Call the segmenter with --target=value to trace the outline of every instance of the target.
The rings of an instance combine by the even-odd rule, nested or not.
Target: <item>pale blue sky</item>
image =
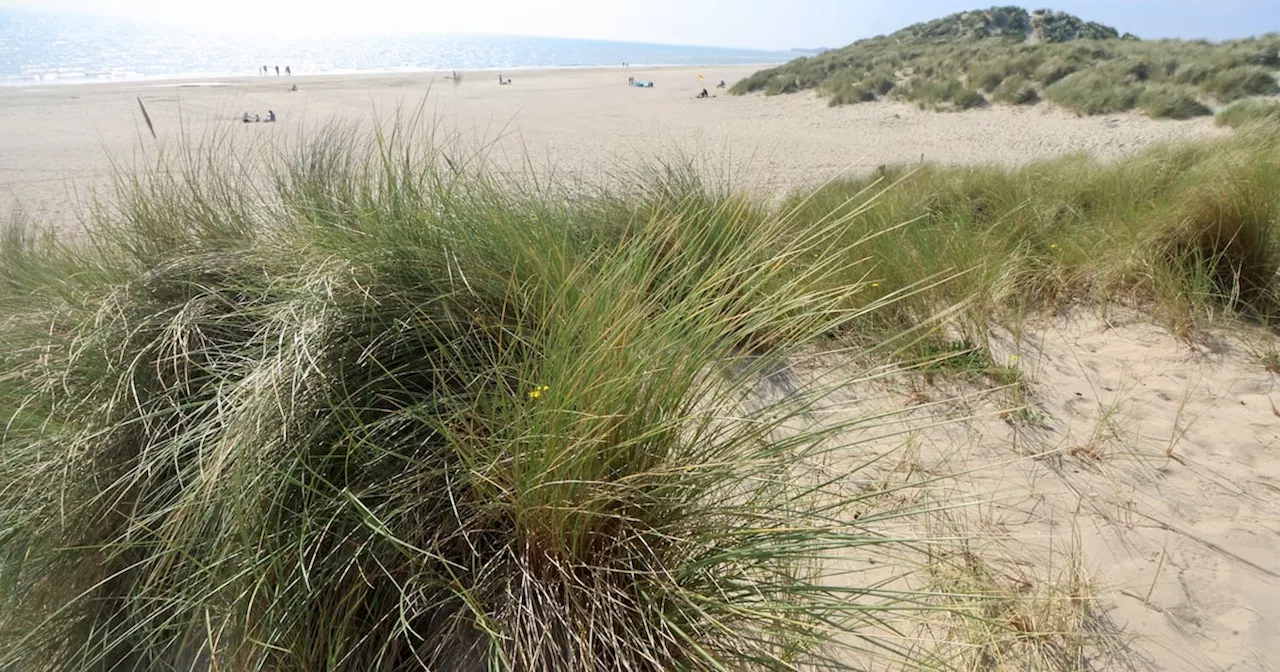
[[[208,30],[265,33],[424,33],[481,32],[776,49],[839,45],[954,12],[990,5],[979,0],[347,0],[0,0],[0,7],[89,12],[140,21]],[[1143,38],[1176,37],[1222,39],[1280,31],[1280,0],[1062,0],[1053,3],[1037,0],[1033,7],[1048,6],[1139,34]]]

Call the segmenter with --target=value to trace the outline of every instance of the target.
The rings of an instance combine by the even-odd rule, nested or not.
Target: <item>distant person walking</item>
[[[285,71],[286,76],[291,76],[291,70],[290,66],[286,66]]]
[[[280,69],[278,65],[276,66],[275,67],[275,72],[278,77],[280,74]]]

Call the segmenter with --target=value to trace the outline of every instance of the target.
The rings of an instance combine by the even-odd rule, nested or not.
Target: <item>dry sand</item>
[[[498,72],[467,72],[456,87],[446,73],[317,77],[265,77],[228,80],[14,88],[0,88],[0,214],[18,201],[46,221],[67,222],[75,211],[67,194],[79,193],[110,175],[109,156],[125,165],[181,143],[183,133],[195,142],[217,132],[250,143],[294,138],[336,119],[370,126],[400,110],[422,110],[445,128],[477,142],[491,142],[491,158],[502,167],[531,165],[540,172],[553,165],[562,177],[594,181],[645,159],[683,154],[698,157],[709,169],[770,191],[820,183],[844,172],[866,172],[882,164],[934,161],[946,163],[1015,165],[1081,151],[1109,159],[1157,143],[1221,134],[1207,118],[1186,122],[1156,121],[1130,114],[1082,118],[1044,106],[1028,109],[997,108],[950,114],[925,113],[907,104],[883,103],[830,108],[812,94],[734,97],[714,87],[722,79],[731,85],[754,68],[698,68],[511,71],[512,86],[498,86]],[[263,116],[273,109],[281,121],[275,124],[242,124],[244,111]],[[149,138],[136,99],[144,101],[160,140]],[[626,86],[627,76],[654,79],[655,89]],[[717,97],[694,99],[704,86]]]
[[[1200,334],[1195,343],[1177,339],[1137,313],[1106,316],[1080,314],[1023,325],[1019,334],[995,333],[990,347],[996,362],[1008,362],[1025,376],[1026,396],[1004,390],[981,392],[952,382],[915,375],[900,383],[848,387],[830,400],[826,416],[838,422],[897,414],[891,422],[841,437],[851,445],[848,461],[827,465],[836,474],[875,455],[887,456],[851,479],[853,487],[890,492],[888,508],[944,504],[956,507],[939,516],[911,516],[895,532],[915,539],[973,535],[961,548],[945,543],[929,562],[950,554],[943,572],[922,572],[897,587],[1006,593],[1021,605],[988,607],[983,613],[1001,624],[1041,632],[1069,623],[1090,633],[1085,659],[1070,667],[1028,664],[1011,650],[992,649],[981,669],[1280,670],[1280,459],[1280,378],[1263,364],[1263,354],[1280,352],[1280,339],[1267,331],[1242,328]],[[914,631],[932,647],[959,636],[943,627]],[[1034,644],[1044,650],[1071,641],[1047,636]],[[819,375],[831,375],[831,361],[813,369]]]
[[[1236,335],[1193,347],[1136,318],[1122,323],[1083,318],[1051,321],[993,345],[1000,358],[1014,355],[1029,380],[1033,413],[1019,420],[996,414],[1006,398],[988,397],[930,406],[949,394],[928,386],[849,391],[839,413],[859,413],[909,406],[910,451],[884,475],[968,473],[953,483],[951,494],[985,502],[960,512],[960,523],[999,550],[988,562],[1034,587],[1060,581],[1063,558],[1074,558],[1097,588],[1096,629],[1114,633],[1121,653],[1101,652],[1092,669],[1273,670],[1280,657],[1280,474],[1280,391],[1256,354],[1277,344],[1265,334],[1247,342]],[[0,89],[0,214],[20,201],[39,218],[54,223],[72,221],[74,197],[109,175],[108,155],[126,164],[179,144],[217,132],[250,142],[289,138],[335,119],[367,124],[402,107],[421,109],[466,137],[493,140],[492,157],[508,167],[529,163],[593,181],[643,159],[683,151],[765,190],[817,184],[847,170],[862,173],[882,164],[926,161],[1012,166],[1080,151],[1109,159],[1156,143],[1215,136],[1212,120],[1155,121],[1132,115],[1080,118],[1046,107],[937,114],[890,102],[830,109],[813,95],[728,97],[713,84],[747,75],[751,68],[707,68],[650,70],[512,71],[513,85],[497,86],[497,73],[467,73],[459,86],[439,75],[264,78],[208,82],[125,84]],[[271,108],[281,117],[278,124],[242,124],[244,110],[264,116]],[[153,141],[144,129],[136,98],[143,98],[160,137]],[[976,415],[977,419],[920,430],[934,419]],[[653,78],[655,89],[627,88],[627,76]],[[693,99],[703,85],[720,95],[710,100]],[[858,449],[885,448],[884,439]]]

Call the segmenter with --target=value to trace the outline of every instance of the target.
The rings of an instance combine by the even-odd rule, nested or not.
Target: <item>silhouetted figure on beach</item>
[[[291,76],[291,70],[290,66],[286,66],[285,71],[286,76]]]
[[[264,75],[268,74],[268,66],[264,65],[262,67],[262,71]]]
[[[705,87],[697,96],[697,98],[701,99],[710,97],[708,90]]]
[[[296,84],[293,84],[290,90],[292,92],[297,92],[298,90],[298,88]]]
[[[718,89],[722,89],[726,88],[726,82],[722,79],[717,86]]]
[[[243,123],[250,123],[251,121],[250,114],[247,110],[243,115],[242,119]]]
[[[266,122],[275,122],[277,118],[273,110],[269,110]]]
[[[276,66],[275,67],[275,72],[278,77],[280,74],[280,69],[278,65]]]

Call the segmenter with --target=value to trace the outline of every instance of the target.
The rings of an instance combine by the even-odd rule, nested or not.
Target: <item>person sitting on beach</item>
[[[697,96],[698,99],[709,98],[710,96],[708,91],[705,87]]]
[[[293,84],[291,87],[290,91],[293,92],[297,92],[298,90],[298,88],[296,84]]]
[[[270,122],[275,122],[276,120],[276,115],[273,110],[269,110],[267,120],[265,121]]]
[[[256,122],[261,122],[261,120],[260,115],[255,114],[254,117],[253,121]]]
[[[243,123],[250,123],[251,121],[250,114],[247,110],[243,115],[242,119]]]
[[[721,80],[717,86],[718,89],[722,89],[726,88],[726,84],[725,80]]]

